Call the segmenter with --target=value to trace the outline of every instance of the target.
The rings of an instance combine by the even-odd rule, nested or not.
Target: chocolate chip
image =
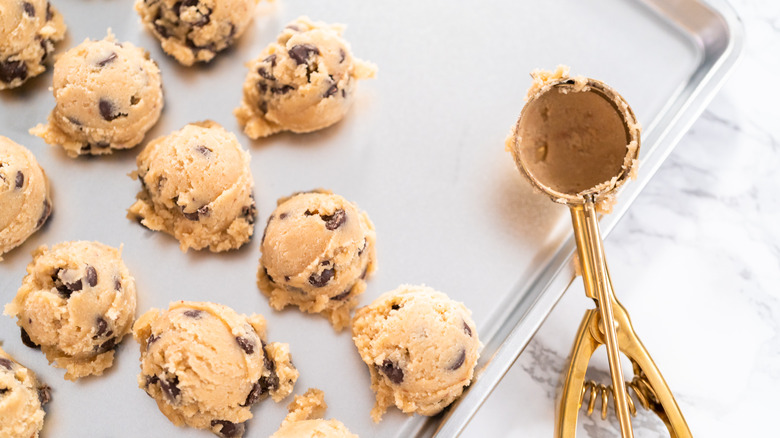
[[[391,305],[391,309],[394,310],[399,310],[401,307],[402,306],[396,303],[395,303]]]
[[[172,380],[168,380],[164,378],[160,378],[159,382],[161,389],[163,392],[171,402],[176,402],[180,394],[180,390],[178,387],[179,381],[178,376],[174,376]]]
[[[258,90],[260,94],[264,94],[267,90],[268,92],[268,85],[263,82],[258,82],[257,85]],[[262,111],[265,112],[268,110],[266,109]],[[261,102],[261,105],[266,102]]]
[[[0,81],[7,83],[10,83],[16,79],[19,79],[23,81],[28,77],[28,67],[23,61],[19,60],[11,61],[7,60],[5,61],[0,61]]]
[[[111,338],[100,345],[94,347],[93,350],[94,354],[97,355],[102,354],[108,351],[113,349],[117,346],[116,342],[116,338]]]
[[[38,396],[40,404],[42,405],[46,404],[51,401],[51,388],[47,385],[41,385],[38,389]]]
[[[365,280],[366,276],[367,276],[368,266],[366,266],[361,274],[360,279]]]
[[[94,267],[87,265],[86,270],[86,275],[87,283],[92,287],[96,286],[98,280],[97,273]]]
[[[209,157],[213,154],[213,150],[203,145],[199,145],[195,147],[195,150],[201,154],[205,157]]]
[[[122,286],[120,278],[116,277],[114,279],[114,288],[116,291],[120,291]]]
[[[40,348],[40,346],[32,341],[25,329],[20,327],[21,333],[21,339],[24,345],[30,348],[36,349]]]
[[[286,213],[282,213],[279,215],[279,219],[281,220],[284,220],[288,215],[288,213],[284,212]]]
[[[346,91],[345,89],[341,89],[341,94],[343,98],[346,98]]]
[[[285,28],[296,32],[300,32],[301,31],[300,27],[294,24],[290,24],[285,27]]]
[[[343,48],[340,48],[339,51],[340,56],[340,60],[339,63],[343,63],[345,61],[346,55],[346,54]]]
[[[243,436],[245,429],[245,423],[233,423],[229,421],[225,420],[211,420],[211,427],[214,428],[218,426],[221,426],[215,433],[223,438],[234,438]]]
[[[185,218],[192,221],[198,221],[201,216],[205,216],[209,214],[210,210],[209,205],[204,205],[199,208],[194,212],[187,213],[183,211],[185,206],[182,206],[182,213]]]
[[[271,92],[275,94],[285,94],[289,92],[290,91],[294,90],[294,87],[289,85],[283,85],[280,87],[273,87],[271,88]]]
[[[159,383],[159,378],[155,375],[151,375],[153,376],[146,376],[145,385],[147,387],[150,385]]]
[[[113,52],[104,59],[98,62],[97,65],[100,67],[104,67],[108,64],[111,63],[117,59],[117,56],[116,52]]]
[[[272,67],[273,67],[276,65],[277,55],[275,54],[271,54],[264,59],[263,62],[270,62]]]
[[[74,292],[82,290],[83,285],[82,283],[82,279],[80,279],[72,283],[67,283],[63,282],[64,286],[68,289],[69,292],[67,298],[69,298],[71,293]]]
[[[464,364],[466,356],[466,352],[465,349],[461,349],[459,356],[456,359],[448,368],[449,370],[453,370],[453,371],[458,369]]]
[[[30,17],[35,17],[35,9],[33,5],[28,2],[24,2],[23,1],[22,6],[24,13]]]
[[[93,339],[97,339],[101,337],[113,335],[113,331],[109,329],[109,324],[105,319],[101,317],[97,317],[96,322],[97,329],[96,333],[93,337]]]
[[[46,21],[51,21],[51,20],[53,17],[53,13],[51,8],[51,4],[48,2],[47,1],[46,14]]]
[[[6,388],[0,388],[0,396],[1,396],[8,392],[10,390]]]
[[[6,369],[10,371],[12,369],[13,363],[11,360],[4,358],[0,357],[0,366],[5,367]]]
[[[259,67],[257,71],[260,76],[264,78],[273,81],[277,79],[264,67]]]
[[[297,65],[304,64],[308,62],[308,58],[312,55],[320,55],[318,48],[311,44],[298,44],[300,45],[295,45],[291,48],[288,51],[289,56],[296,61]]]
[[[315,273],[310,276],[308,280],[310,284],[316,287],[322,287],[326,285],[334,276],[335,272],[335,268],[332,268],[323,270],[320,274]]]
[[[472,337],[472,330],[468,324],[464,321],[463,324],[463,328],[465,333],[469,335],[469,337]]]
[[[147,349],[154,343],[161,338],[159,337],[161,336],[155,336],[154,334],[150,334],[150,335],[147,340],[146,345]]]
[[[249,393],[244,404],[241,406],[250,406],[254,404],[259,401],[260,397],[268,391],[268,388],[261,385],[260,380],[254,384]]]
[[[254,202],[248,206],[242,207],[241,214],[242,217],[246,218],[247,222],[250,224],[254,224],[255,220],[256,212],[256,206]]]
[[[142,99],[134,95],[132,97],[131,95],[130,102],[131,106],[134,106],[138,104],[141,100]]]
[[[330,300],[341,301],[345,299],[350,295],[351,289],[352,288],[349,288],[337,295],[330,298]]]
[[[48,199],[45,199],[43,205],[43,210],[41,215],[36,224],[36,229],[41,227],[46,220],[49,216],[51,212],[51,205]]]
[[[190,309],[192,310],[187,310],[183,312],[184,315],[191,318],[198,319],[202,316],[203,311],[194,309]]]
[[[168,29],[163,23],[164,23],[160,18],[161,10],[159,10],[158,15],[155,19],[153,23],[154,28],[156,32],[160,35],[160,37],[164,39],[170,36]]]
[[[338,228],[345,223],[346,219],[346,212],[342,209],[338,209],[331,215],[319,215],[325,223],[326,229],[330,230],[334,230]]]
[[[334,95],[338,92],[338,89],[337,84],[333,83],[328,89],[323,96],[323,98],[327,98]]]
[[[24,175],[22,171],[17,171],[17,173],[15,179],[15,187],[16,189],[20,189],[23,187],[24,183]]]
[[[110,143],[109,142],[100,141],[98,142],[89,144],[91,145],[89,146],[94,147],[100,149],[104,149],[110,147]]]
[[[251,340],[241,337],[237,337],[235,338],[239,346],[244,350],[246,354],[253,354],[254,352],[255,344]]]
[[[400,384],[404,378],[404,374],[402,369],[395,363],[389,359],[385,359],[379,369],[392,383],[396,384]]]
[[[358,255],[359,258],[363,253],[367,247],[367,240],[365,237],[364,240],[362,247],[358,250],[357,256]]]
[[[100,98],[99,103],[99,110],[102,117],[107,121],[112,121],[120,117],[125,117],[129,114],[119,112],[116,110],[114,104],[108,100]]]

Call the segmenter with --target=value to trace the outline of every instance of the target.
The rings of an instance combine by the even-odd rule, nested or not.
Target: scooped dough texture
[[[230,308],[213,303],[180,301],[171,304],[167,311],[151,310],[140,317],[133,328],[135,340],[141,345],[141,373],[138,377],[138,385],[155,399],[161,412],[177,426],[185,425],[211,431],[223,437],[239,437],[243,435],[246,421],[252,417],[251,406],[269,394],[277,402],[291,393],[299,372],[292,365],[287,344],[265,343],[265,320],[259,315],[247,316],[238,314]]]
[[[56,104],[49,116],[47,125],[39,125],[30,130],[31,134],[41,137],[49,144],[62,146],[71,157],[86,154],[98,155],[111,153],[115,149],[131,148],[141,142],[145,134],[158,120],[163,106],[160,70],[146,51],[127,42],[117,43],[110,31],[106,39],[95,41],[87,40],[58,57],[54,67],[53,90]]]
[[[190,66],[197,62],[208,62],[220,51],[232,45],[244,32],[252,21],[258,0],[137,0],[135,7],[145,25],[161,42],[163,50],[185,66]]]
[[[52,206],[48,179],[32,153],[22,146],[5,137],[0,136],[0,207],[0,257],[22,243],[45,223],[51,212]]]
[[[349,324],[349,311],[357,305],[358,295],[363,293],[366,287],[365,278],[376,270],[375,230],[367,214],[342,197],[325,190],[318,190],[313,192],[299,193],[287,198],[281,198],[276,209],[269,218],[261,246],[262,255],[258,272],[258,286],[269,297],[271,306],[279,310],[291,304],[311,313],[323,313],[338,330]]]
[[[50,389],[47,385],[39,383],[34,373],[18,363],[0,347],[0,437],[17,438],[37,438],[43,426],[45,413],[42,406],[50,400]]]
[[[335,419],[327,420],[322,419],[323,413],[327,408],[322,391],[317,389],[309,389],[304,395],[295,397],[294,401],[287,406],[289,412],[278,431],[269,438],[358,438],[357,435],[351,433],[344,424]]]
[[[275,42],[266,47],[258,58],[248,64],[249,71],[244,84],[244,96],[241,104],[234,112],[245,133],[252,139],[268,136],[277,132],[287,130],[300,133],[315,131],[334,124],[343,118],[353,101],[357,80],[374,77],[377,66],[353,57],[348,43],[341,36],[343,26],[310,21],[307,17],[301,17],[287,26]]]
[[[39,247],[33,254],[33,260],[27,267],[27,276],[13,301],[6,306],[5,313],[18,318],[17,324],[22,328],[22,340],[30,346],[39,345],[49,361],[66,370],[65,378],[71,380],[90,375],[100,375],[113,364],[114,349],[129,331],[134,317],[136,305],[136,289],[134,281],[122,260],[121,251],[98,242],[74,241],[54,245],[50,250],[45,246]]]
[[[353,339],[361,357],[368,366],[377,401],[371,413],[373,420],[379,422],[387,407],[394,404],[405,413],[415,412],[424,415],[435,415],[460,396],[464,388],[470,384],[478,357],[479,342],[475,326],[470,316],[470,312],[463,304],[451,300],[444,294],[427,287],[404,285],[393,291],[383,294],[370,305],[357,310],[353,322]]]
[[[54,43],[63,39],[66,29],[64,21],[60,13],[50,4],[45,0],[0,0],[0,90],[17,87],[21,85],[27,80],[42,73],[46,70],[46,62],[50,54],[54,49]]]
[[[247,242],[253,233],[256,210],[253,195],[253,180],[249,165],[250,155],[243,149],[234,135],[211,120],[187,125],[180,130],[151,141],[137,158],[138,171],[132,176],[140,180],[143,189],[137,194],[137,200],[128,210],[128,218],[137,219],[148,228],[169,233],[179,240],[181,249],[185,252],[188,248],[201,249],[207,247],[212,251],[218,252],[237,248]]]

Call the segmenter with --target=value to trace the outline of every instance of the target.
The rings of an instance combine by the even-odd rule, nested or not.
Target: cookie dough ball
[[[249,63],[249,71],[243,87],[244,93],[242,103],[234,112],[245,133],[253,140],[286,130],[298,133],[311,132],[333,125],[342,119],[352,103],[358,79],[375,77],[376,66],[353,57],[349,45],[341,36],[343,26],[310,21],[307,17],[301,17],[287,26],[275,42],[266,47],[257,59]]]
[[[49,361],[66,370],[65,378],[71,380],[90,375],[101,375],[113,362],[115,348],[130,330],[136,309],[136,289],[134,280],[121,258],[121,251],[98,242],[74,241],[54,245],[50,250],[45,246],[39,247],[33,254],[33,260],[27,267],[27,274],[14,300],[5,306],[5,314],[19,318],[17,323],[21,328],[22,340],[30,347],[40,347]]]
[[[45,413],[42,406],[51,400],[51,392],[48,386],[39,382],[34,373],[18,363],[0,347],[0,436],[12,438],[37,438],[43,426]]]
[[[115,149],[125,149],[133,147],[141,142],[145,134],[158,121],[163,105],[160,70],[146,51],[127,42],[117,43],[110,31],[105,39],[96,41],[88,40],[62,54],[55,62],[53,80],[53,92],[56,104],[48,119],[48,125],[39,125],[30,130],[31,134],[41,137],[49,144],[62,146],[70,157],[85,154],[99,155],[111,153]]]
[[[182,251],[192,248],[197,250],[207,247],[212,251],[217,252],[238,248],[249,240],[253,233],[256,210],[253,195],[253,181],[249,164],[251,155],[242,148],[234,134],[227,131],[215,122],[207,121],[187,125],[180,130],[151,141],[137,158],[138,169],[133,176],[140,180],[142,187],[135,202],[128,211],[128,218],[140,220],[141,224],[153,230],[169,233],[179,240]]]
[[[351,309],[355,307],[366,286],[365,278],[376,270],[375,232],[374,227],[367,214],[342,197],[325,190],[318,190],[313,192],[299,193],[287,198],[281,198],[276,209],[269,218],[261,245],[262,255],[258,272],[258,285],[262,292],[268,296],[272,307],[279,310],[290,304],[297,306],[303,311],[324,314],[338,331],[349,324]]]
[[[232,45],[244,32],[252,21],[258,0],[136,0],[135,8],[145,25],[161,42],[162,49],[183,65],[190,66],[197,62],[208,62],[220,51]]]
[[[167,311],[151,310],[140,317],[133,328],[134,337],[141,347],[141,372],[138,377],[138,385],[155,399],[161,412],[178,427],[183,425],[212,431],[222,437],[243,437],[246,421],[252,417],[251,406],[269,394],[277,403],[291,392],[299,374],[292,364],[287,344],[265,342],[266,323],[261,315],[246,316],[238,314],[228,307],[212,303],[179,301],[171,304]]]
[[[61,14],[45,0],[0,0],[0,90],[18,87],[28,79],[43,73],[46,69],[46,62],[50,54],[54,49],[54,43],[64,38],[66,27]]]
[[[451,300],[444,294],[424,286],[404,285],[393,291],[383,294],[370,305],[357,310],[353,322],[353,339],[361,357],[368,366],[377,400],[371,414],[374,421],[379,422],[387,407],[394,404],[405,413],[417,413],[430,416],[438,413],[460,396],[464,388],[470,384],[479,354],[480,343],[469,310],[461,303]]]
[[[359,438],[350,432],[343,423],[335,419],[327,420],[321,419],[327,407],[322,390],[310,389],[302,396],[296,396],[294,400],[288,407],[289,412],[278,431],[269,438]]]
[[[0,136],[0,206],[0,257],[22,243],[45,223],[52,210],[52,204],[48,179],[32,153],[22,146],[5,137]]]

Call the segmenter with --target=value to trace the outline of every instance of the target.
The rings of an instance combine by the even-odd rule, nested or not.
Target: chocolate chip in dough
[[[222,426],[216,432],[220,437],[225,438],[234,438],[243,436],[245,429],[245,423],[235,423],[225,420],[212,420],[211,423],[212,428],[216,428],[218,426]]]
[[[319,55],[320,53],[316,46],[309,44],[299,44],[294,46],[288,50],[288,53],[293,60],[295,60],[298,65],[308,63],[308,58],[312,55]]]
[[[96,286],[98,280],[97,273],[94,267],[87,265],[86,270],[86,275],[87,283],[92,287]]]
[[[174,376],[172,380],[168,380],[164,378],[159,378],[159,382],[161,389],[168,399],[173,402],[176,402],[179,396],[181,391],[178,387],[179,381],[178,376]]]
[[[346,212],[342,209],[336,209],[332,215],[319,215],[325,223],[326,229],[330,230],[334,230],[338,228],[346,222]]]
[[[466,356],[466,352],[465,349],[461,349],[459,354],[457,358],[453,361],[451,365],[449,365],[448,369],[453,371],[458,369],[464,364]]]
[[[379,369],[391,382],[395,384],[399,384],[403,382],[404,376],[403,370],[395,363],[389,359],[385,359]]]
[[[317,287],[323,287],[334,277],[335,273],[335,268],[331,268],[323,270],[320,274],[315,273],[310,276],[308,280],[311,285]]]
[[[28,2],[24,2],[23,1],[22,6],[24,13],[30,17],[35,17],[35,10],[34,5]]]
[[[21,335],[21,339],[24,345],[30,348],[36,349],[40,348],[40,346],[32,341],[25,329],[20,327]]]
[[[117,55],[116,52],[110,52],[112,53],[105,58],[96,64],[100,67],[104,67],[108,64],[111,63],[117,59]]]
[[[7,83],[10,83],[16,79],[25,80],[28,75],[28,67],[23,61],[17,60],[11,61],[8,60],[4,61],[0,61],[0,81]]]
[[[250,340],[239,336],[235,338],[238,344],[241,348],[246,354],[252,354],[254,353],[255,343]]]
[[[203,311],[195,309],[191,309],[183,312],[184,315],[191,318],[198,319],[202,316]]]
[[[18,171],[15,178],[15,187],[16,189],[20,189],[23,187],[24,183],[24,175],[22,171]]]
[[[0,367],[3,367],[10,371],[12,368],[13,364],[11,360],[4,358],[0,358]]]
[[[104,120],[108,121],[112,121],[120,117],[125,117],[129,114],[118,112],[114,105],[111,101],[101,98],[98,104],[100,113]]]

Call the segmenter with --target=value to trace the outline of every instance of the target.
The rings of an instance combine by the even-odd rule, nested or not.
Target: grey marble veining
[[[636,330],[669,383],[695,437],[770,436],[775,430],[777,395],[780,391],[780,169],[780,110],[775,104],[780,98],[774,79],[780,68],[780,1],[741,0],[733,2],[746,26],[746,45],[743,58],[724,86],[651,181],[606,242],[606,251],[617,296],[628,309]],[[465,431],[463,437],[506,436],[553,436],[554,410],[561,391],[561,377],[583,311],[590,306],[578,279]],[[590,438],[620,436],[611,405],[609,421],[580,414],[578,436]],[[636,437],[668,437],[665,427],[654,415],[641,409],[633,424]],[[600,382],[609,383],[606,356],[601,348],[594,357],[589,376]]]

